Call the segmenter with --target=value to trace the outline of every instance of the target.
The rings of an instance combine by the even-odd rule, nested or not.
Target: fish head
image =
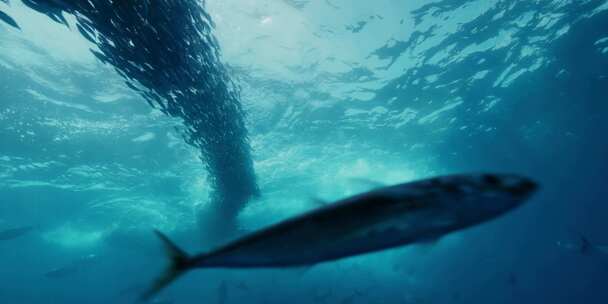
[[[477,174],[473,175],[464,175],[448,178],[437,185],[441,195],[439,201],[443,207],[456,215],[463,223],[474,223],[490,219],[505,213],[521,205],[538,190],[538,184],[532,180],[522,176],[511,174]]]

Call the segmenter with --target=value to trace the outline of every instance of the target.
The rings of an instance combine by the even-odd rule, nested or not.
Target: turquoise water
[[[0,20],[0,232],[17,227],[33,227],[19,235],[0,241],[0,303],[132,303],[167,262],[152,229],[165,231],[189,252],[198,253],[233,237],[317,207],[317,200],[331,201],[374,188],[375,183],[392,184],[438,175],[472,171],[513,172],[533,177],[543,186],[539,194],[521,208],[497,220],[444,237],[435,244],[416,245],[319,265],[308,269],[250,270],[198,270],[187,275],[159,295],[155,303],[607,303],[608,260],[606,228],[608,102],[608,1],[580,1],[418,0],[414,1],[280,0],[207,0],[204,9],[215,24],[208,35],[216,38],[220,58],[205,66],[208,75],[223,74],[213,86],[218,93],[196,100],[202,104],[238,104],[243,110],[221,111],[212,117],[186,115],[153,107],[124,81],[122,66],[102,62],[88,50],[100,48],[78,32],[74,15],[64,12],[68,27],[17,1],[0,1],[0,10],[15,20],[20,30]],[[231,219],[217,218],[214,202],[233,199],[243,205],[231,209]],[[213,226],[222,221],[232,222],[238,231],[220,236]],[[144,19],[155,21],[161,7],[142,8]],[[594,251],[580,252],[580,234],[591,241]],[[209,121],[234,122],[234,128],[214,128]],[[214,149],[227,143],[237,143],[235,150]],[[155,82],[146,89],[162,92]],[[233,162],[233,150],[244,153]],[[248,176],[249,161],[256,177]]]

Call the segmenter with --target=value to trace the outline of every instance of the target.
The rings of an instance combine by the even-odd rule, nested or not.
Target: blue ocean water
[[[0,237],[0,284],[0,303],[133,303],[167,263],[152,229],[161,229],[191,253],[202,252],[227,239],[318,207],[317,200],[331,201],[368,190],[376,183],[392,184],[438,175],[466,172],[514,172],[532,177],[542,185],[541,191],[522,208],[491,222],[443,237],[435,244],[415,245],[323,264],[307,269],[242,270],[199,270],[186,274],[151,302],[155,303],[608,303],[608,239],[607,232],[608,126],[608,0],[549,1],[463,0],[364,1],[332,0],[205,0],[201,22],[214,22],[200,36],[163,36],[152,51],[140,47],[130,54],[117,37],[130,37],[136,47],[141,33],[113,31],[115,40],[87,39],[78,24],[104,24],[90,10],[52,7],[61,1],[0,1],[0,11],[18,24],[19,30],[4,18],[0,22]],[[142,1],[135,9],[148,29],[155,26],[174,34],[185,21],[157,2]],[[227,237],[212,229],[225,221],[237,226]],[[171,50],[195,50],[175,60]],[[582,250],[581,236],[589,240],[593,250]],[[9,229],[27,227],[10,237]]]

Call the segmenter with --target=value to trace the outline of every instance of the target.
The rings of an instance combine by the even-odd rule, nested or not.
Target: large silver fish
[[[468,174],[445,176],[380,188],[344,199],[296,217],[278,223],[236,240],[211,252],[190,256],[179,248],[160,232],[155,231],[165,245],[172,262],[166,273],[142,296],[148,298],[189,270],[196,268],[238,268],[293,267],[310,265],[356,255],[414,243],[427,242],[440,237],[450,232],[465,228],[494,218],[522,204],[539,187],[531,180],[517,175],[497,174]]]

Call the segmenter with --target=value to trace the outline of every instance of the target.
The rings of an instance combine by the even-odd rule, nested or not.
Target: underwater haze
[[[163,35],[157,53],[139,47],[129,54],[119,36],[109,37],[110,30],[101,26],[109,19],[76,5],[57,8],[43,4],[75,1],[0,1],[0,303],[134,303],[168,262],[153,229],[160,229],[191,254],[213,249],[215,245],[336,200],[377,187],[459,172],[515,172],[535,179],[541,186],[538,194],[520,208],[499,219],[450,234],[431,244],[420,244],[324,263],[306,269],[199,269],[189,273],[164,290],[151,303],[608,303],[608,0],[184,0],[200,18],[164,18],[174,12],[171,1],[126,1],[113,7],[113,14],[137,14],[138,29],[182,27],[200,35]],[[120,30],[111,33],[143,37],[141,33]],[[178,50],[183,57],[174,60],[168,52]],[[201,21],[208,27],[187,27]]]

